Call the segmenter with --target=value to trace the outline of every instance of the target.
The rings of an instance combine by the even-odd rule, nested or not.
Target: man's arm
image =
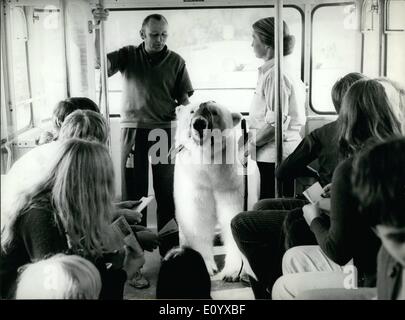
[[[96,27],[95,32],[95,47],[96,63],[95,68],[100,70],[101,66],[100,47],[100,29]],[[97,26],[102,22],[100,21],[105,21],[108,19],[109,11],[100,7],[92,11],[95,23]],[[111,67],[111,63],[107,55],[107,66],[108,74],[110,74]]]
[[[183,63],[182,66],[177,74],[175,85],[175,100],[177,101],[178,105],[185,105],[183,106],[190,104],[190,102],[189,98],[194,92],[188,72],[185,63]]]
[[[189,104],[190,104],[189,96],[188,93],[183,93],[179,98],[178,102],[180,106],[181,105],[185,106]]]
[[[100,70],[101,66],[100,48],[100,34],[99,30],[95,30],[95,51],[96,59],[95,64],[96,62],[95,68]],[[107,66],[108,74],[110,74],[111,70],[111,63],[109,59],[107,54]]]

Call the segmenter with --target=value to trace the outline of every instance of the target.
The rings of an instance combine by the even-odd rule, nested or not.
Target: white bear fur
[[[230,224],[233,217],[243,210],[243,178],[241,165],[237,158],[228,165],[224,159],[221,164],[213,164],[209,156],[209,152],[204,152],[211,149],[211,139],[207,139],[201,146],[193,140],[193,129],[191,125],[194,114],[191,113],[200,107],[191,105],[178,108],[177,113],[178,124],[176,135],[176,147],[181,145],[185,147],[176,156],[174,179],[174,196],[176,208],[176,217],[179,225],[180,235],[180,244],[189,246],[199,252],[203,257],[210,275],[214,274],[218,269],[213,256],[213,239],[215,235],[215,227],[219,223],[226,252],[225,265],[221,273],[224,278],[231,281],[236,280],[240,271],[242,263],[242,256],[232,236]],[[226,152],[230,155],[236,155],[237,147],[235,127],[241,120],[241,114],[231,113],[228,109],[210,101],[207,106],[217,111],[215,117],[218,122],[213,124],[213,130],[219,127],[226,128],[227,134],[222,138],[222,142],[226,147]],[[215,152],[215,157],[224,151],[220,150]]]

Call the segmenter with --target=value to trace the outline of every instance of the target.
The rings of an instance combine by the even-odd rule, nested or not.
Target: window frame
[[[391,29],[389,24],[390,10],[390,6],[391,0],[386,0],[388,1],[384,2],[383,17],[384,21],[383,22],[382,31],[384,35],[383,40],[383,57],[384,57],[382,69],[383,69],[382,75],[385,77],[388,77],[388,59],[390,43],[390,36],[395,35],[402,33],[405,33],[405,29]]]
[[[310,49],[309,56],[310,54],[309,70],[309,74],[308,97],[308,103],[309,109],[317,115],[337,115],[336,111],[319,111],[313,106],[312,99],[313,88],[312,84],[313,78],[313,52],[314,44],[313,46],[314,36],[313,37],[314,29],[314,15],[316,11],[320,8],[325,7],[339,7],[343,6],[352,5],[358,6],[358,2],[353,1],[319,4],[313,7],[311,11],[310,28]],[[361,40],[360,55],[359,59],[360,63],[359,65],[360,69],[359,73],[363,71],[364,42],[364,35],[365,34],[361,33]]]
[[[178,10],[194,10],[198,9],[202,10],[221,9],[263,9],[270,8],[274,9],[275,5],[216,5],[214,6],[188,6],[170,7],[166,6],[158,7],[154,6],[148,7],[142,7],[132,8],[128,7],[120,8],[116,8],[106,7],[110,12],[119,11],[150,11],[157,10],[161,11]],[[291,8],[297,10],[301,18],[301,63],[300,78],[304,83],[305,57],[305,15],[303,7],[295,4],[288,4],[283,6],[283,8]],[[240,89],[242,88],[204,88],[196,90],[231,90]],[[109,116],[111,118],[119,118],[121,114],[114,113],[110,113]],[[240,112],[243,115],[249,115],[249,110]],[[108,92],[121,92],[116,90],[108,90]],[[242,89],[250,90],[254,89],[254,87],[250,88],[244,88]],[[96,89],[96,95],[98,96],[99,92]]]

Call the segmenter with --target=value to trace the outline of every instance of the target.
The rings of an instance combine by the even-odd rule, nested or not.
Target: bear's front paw
[[[240,269],[233,269],[235,268],[230,269],[226,268],[227,269],[222,270],[220,274],[220,278],[221,278],[226,282],[236,282],[240,281]]]

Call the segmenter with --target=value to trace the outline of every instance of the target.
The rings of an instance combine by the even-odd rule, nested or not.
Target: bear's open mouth
[[[205,118],[200,116],[201,117],[196,117],[192,122],[192,135],[193,139],[197,144],[202,145],[209,135],[208,133],[209,129],[209,124],[207,120]]]

